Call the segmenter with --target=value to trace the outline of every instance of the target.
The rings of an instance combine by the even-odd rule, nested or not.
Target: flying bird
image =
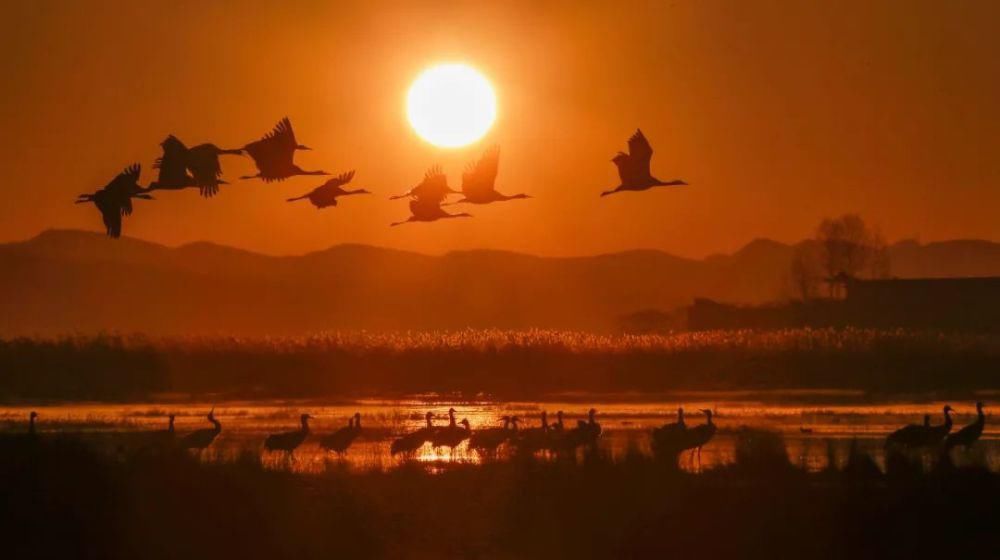
[[[352,170],[329,180],[323,184],[309,192],[300,196],[287,199],[288,202],[307,199],[317,208],[321,209],[331,206],[337,206],[337,198],[341,196],[360,194],[372,194],[365,189],[347,190],[343,189],[342,186],[348,184],[353,178],[356,172]]]
[[[485,204],[510,200],[531,198],[528,194],[521,193],[513,195],[505,195],[495,190],[495,183],[498,172],[499,152],[499,147],[495,146],[486,151],[478,161],[469,164],[462,177],[461,193],[465,196],[456,203],[462,203]]]
[[[193,177],[203,197],[211,197],[218,193],[220,185],[229,184],[221,179],[222,171],[219,159],[219,155],[243,155],[243,149],[223,149],[211,143],[205,143],[190,148],[187,155],[187,166]]]
[[[122,217],[130,215],[133,211],[132,198],[153,199],[147,192],[147,190],[138,184],[141,170],[140,165],[136,163],[126,168],[104,187],[93,193],[79,195],[75,203],[93,202],[101,214],[108,237],[117,238],[121,237]]]
[[[652,176],[650,170],[650,162],[653,152],[651,147],[641,130],[637,130],[628,141],[629,153],[619,152],[611,161],[617,166],[621,184],[612,190],[602,192],[601,196],[627,191],[644,191],[654,187],[663,186],[675,186],[688,185],[681,179],[664,182]]]
[[[156,181],[151,183],[148,190],[179,190],[187,188],[198,188],[202,197],[211,197],[218,193],[219,185],[228,183],[221,179],[222,172],[218,156],[224,154],[238,155],[243,153],[240,149],[224,150],[211,143],[202,144],[189,149],[176,136],[170,135],[160,144],[164,154],[154,162],[154,168],[159,170],[159,175]]]
[[[431,222],[441,219],[465,217],[472,217],[471,214],[465,213],[450,214],[442,210],[441,204],[450,189],[447,185],[446,177],[439,167],[433,167],[427,173],[423,182],[414,189],[422,189],[409,203],[411,215],[407,220],[390,224],[391,226],[395,226],[410,222]]]
[[[266,182],[279,181],[298,175],[330,175],[324,171],[304,171],[293,162],[295,150],[311,150],[307,146],[297,143],[289,118],[285,117],[276,125],[272,131],[259,140],[249,143],[243,148],[253,160],[258,170],[258,175],[244,176],[240,179],[249,179],[260,178]]]
[[[444,200],[449,194],[461,194],[447,185],[447,179],[440,166],[432,166],[425,174],[424,178],[420,183],[401,195],[390,196],[390,200],[394,200],[402,198],[414,198],[437,199],[439,202]]]

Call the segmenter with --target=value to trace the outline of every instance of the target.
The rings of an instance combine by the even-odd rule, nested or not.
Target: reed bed
[[[1000,336],[926,331],[859,329],[795,329],[772,331],[717,331],[635,336],[540,330],[518,331],[486,330],[386,333],[364,332],[330,332],[306,336],[245,338],[228,336],[157,338],[140,335],[111,334],[0,340],[0,399],[148,399],[163,393],[236,397],[361,396],[445,392],[513,398],[540,398],[553,393],[582,392],[773,389],[853,389],[883,393],[960,392],[1000,389]]]

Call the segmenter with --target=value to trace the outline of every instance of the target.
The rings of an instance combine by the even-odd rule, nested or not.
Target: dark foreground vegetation
[[[738,440],[734,464],[698,474],[677,471],[674,461],[633,454],[617,463],[595,454],[580,461],[540,461],[528,456],[484,465],[456,465],[434,474],[415,464],[384,472],[349,472],[334,465],[323,474],[303,475],[265,469],[251,453],[227,463],[201,463],[184,454],[161,451],[97,453],[74,439],[10,437],[0,441],[0,534],[6,558],[187,558],[668,558],[996,558],[1000,548],[996,532],[1000,477],[983,468],[956,469],[945,460],[928,470],[902,457],[893,458],[885,475],[865,455],[853,455],[845,468],[810,474],[790,465],[779,437],[745,430]]]
[[[0,340],[0,400],[144,400],[166,393],[230,398],[365,396],[437,392],[490,395],[501,398],[538,398],[560,392],[653,392],[689,390],[849,389],[886,394],[929,393],[967,395],[971,390],[1000,389],[1000,336],[914,331],[839,329],[800,329],[777,331],[694,332],[663,336],[610,336],[548,331],[464,331],[452,333],[332,334],[308,337],[247,339],[223,337],[158,339],[135,336],[109,336]]]

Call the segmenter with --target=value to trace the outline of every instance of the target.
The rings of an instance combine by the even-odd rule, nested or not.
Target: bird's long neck
[[[369,192],[364,189],[357,189],[353,190],[345,190],[342,195],[369,194],[367,193]]]
[[[589,412],[588,417],[589,424],[593,425],[596,423],[595,420],[595,414],[593,411]]]
[[[431,416],[427,416],[426,419],[426,424],[428,428],[434,427],[432,425],[432,418]]]
[[[175,430],[174,422],[175,424],[175,419],[173,416],[169,417],[168,432],[173,433]]]
[[[982,424],[986,423],[985,422],[985,415],[983,411],[983,407],[979,404],[977,407],[977,423]]]
[[[36,416],[32,414],[29,418],[29,434],[34,435],[36,432],[36,425],[35,427]]]
[[[713,419],[712,417],[713,415],[711,411],[707,411],[706,416],[707,417],[706,424],[710,426],[714,425],[713,424]]]
[[[541,425],[543,430],[547,430],[548,428],[547,414],[544,411],[541,417]]]
[[[679,409],[678,412],[678,424],[682,425],[683,427],[684,423],[684,414],[683,409]]]
[[[301,430],[304,434],[309,432],[308,417],[302,417],[301,420]]]
[[[504,430],[508,430],[510,425],[510,419],[505,417],[503,427]]]
[[[220,432],[222,427],[221,422],[214,418],[214,417],[210,419],[210,420],[213,425],[216,432]]]
[[[455,417],[454,412],[449,412],[449,427],[455,427],[456,425]]]
[[[951,411],[950,409],[944,411],[945,420],[944,422],[944,426],[948,428],[952,427],[952,419],[950,415]]]
[[[354,421],[354,425],[355,429],[360,429],[361,427],[361,417],[359,416],[355,416]]]

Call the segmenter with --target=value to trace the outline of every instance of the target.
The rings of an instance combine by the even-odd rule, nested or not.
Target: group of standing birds
[[[108,235],[114,238],[122,236],[122,218],[133,214],[132,199],[153,200],[152,191],[175,191],[196,187],[203,197],[210,198],[219,193],[220,186],[228,184],[223,178],[220,155],[247,155],[252,159],[258,172],[239,179],[260,179],[266,183],[281,181],[296,176],[331,175],[323,170],[304,170],[294,162],[295,151],[311,149],[296,140],[290,120],[286,116],[265,136],[240,148],[223,149],[211,143],[200,144],[189,148],[173,134],[160,143],[162,154],[153,165],[158,177],[146,187],[140,185],[141,166],[137,163],[130,165],[105,186],[92,193],[78,195],[76,203],[92,202],[100,212]],[[479,160],[470,164],[462,175],[461,190],[452,189],[440,166],[431,167],[425,174],[422,181],[404,193],[389,199],[409,198],[409,219],[389,224],[395,226],[411,222],[433,222],[441,219],[471,217],[467,212],[449,213],[442,206],[464,203],[480,205],[532,197],[523,193],[510,195],[499,192],[496,187],[499,164],[499,147],[495,146],[486,150]],[[612,160],[618,170],[621,184],[601,196],[627,191],[643,191],[654,187],[686,185],[682,180],[662,181],[651,175],[650,166],[653,150],[640,129],[628,141],[629,153],[619,152]],[[364,189],[349,190],[344,187],[354,179],[355,170],[337,175],[310,191],[286,201],[308,200],[318,209],[336,206],[338,197],[372,193]],[[451,194],[461,196],[455,202],[445,202]]]
[[[500,418],[504,426],[472,430],[467,419],[456,423],[455,408],[448,410],[449,423],[446,427],[433,425],[434,413],[429,411],[425,416],[425,425],[417,430],[404,434],[392,442],[390,449],[392,455],[411,455],[428,443],[433,449],[447,447],[452,451],[468,439],[468,448],[485,457],[493,456],[500,446],[506,444],[519,451],[530,453],[541,451],[570,452],[581,446],[596,444],[601,432],[601,425],[595,421],[596,410],[590,409],[587,421],[580,420],[574,429],[565,429],[562,422],[563,412],[559,410],[557,424],[549,425],[546,412],[542,411],[540,427],[519,429],[520,419],[516,416],[504,416]]]
[[[943,410],[944,419],[942,424],[931,425],[929,416],[925,416],[923,424],[913,424],[905,426],[893,432],[886,438],[885,445],[886,450],[903,449],[907,450],[940,449],[946,452],[957,447],[970,448],[981,436],[985,426],[985,416],[982,402],[977,402],[975,406],[977,413],[976,419],[970,424],[951,434],[953,423],[951,413],[955,410],[949,405],[944,405]]]
[[[683,408],[679,407],[677,411],[677,421],[654,429],[652,433],[652,443],[654,451],[658,456],[675,457],[681,453],[690,450],[692,461],[697,453],[697,459],[699,466],[701,459],[701,449],[715,436],[717,428],[713,421],[713,411],[709,409],[700,409],[706,418],[705,423],[691,427],[688,427],[685,421]]]

